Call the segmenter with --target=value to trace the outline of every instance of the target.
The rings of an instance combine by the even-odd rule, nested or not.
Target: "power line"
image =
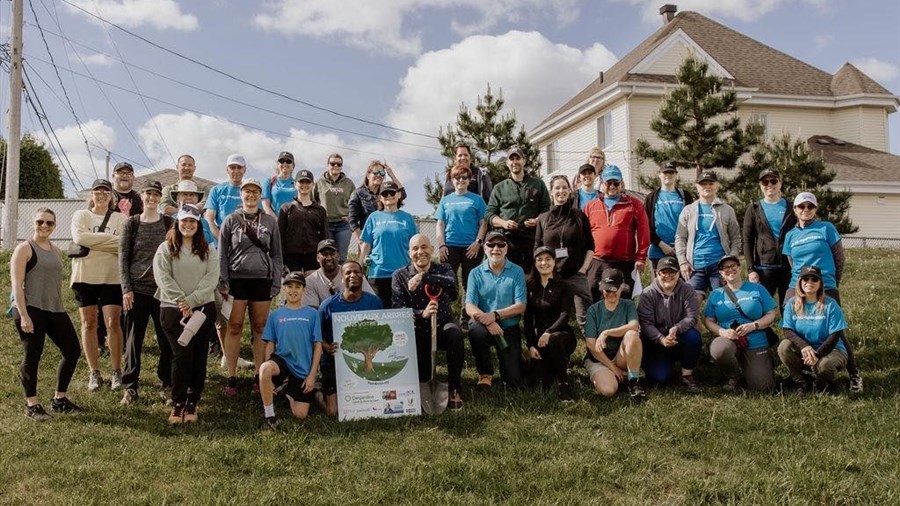
[[[210,65],[175,51],[150,40],[136,33],[130,31],[95,14],[67,0],[61,0],[66,4],[96,19],[163,51],[182,59],[200,66],[210,71],[258,90],[308,107],[335,115],[344,118],[400,132],[432,139],[437,138],[432,135],[414,131],[391,126],[386,124],[354,116],[308,102],[304,100],[275,91],[225,72]]]

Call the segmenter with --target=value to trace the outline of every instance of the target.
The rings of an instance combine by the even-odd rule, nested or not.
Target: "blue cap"
[[[622,173],[619,167],[615,165],[607,165],[603,170],[601,174],[602,180],[604,182],[611,180],[617,180],[622,181],[623,177]]]

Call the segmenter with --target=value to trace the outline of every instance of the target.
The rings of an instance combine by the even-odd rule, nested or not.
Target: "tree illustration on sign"
[[[372,374],[374,370],[373,360],[378,351],[387,349],[393,343],[393,333],[391,327],[385,324],[379,324],[375,321],[366,319],[352,324],[345,328],[340,346],[344,351],[362,354],[364,358],[364,365],[363,372]]]

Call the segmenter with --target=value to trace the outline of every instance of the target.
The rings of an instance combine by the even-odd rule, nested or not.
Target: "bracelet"
[[[496,321],[499,322],[501,319],[500,313],[497,311],[493,311],[494,316]]]
[[[481,245],[482,245],[484,241],[483,240],[482,238],[478,238],[477,241],[478,244]]]
[[[759,328],[759,324],[758,322],[754,322],[754,324],[755,330],[759,330],[760,326]]]
[[[441,248],[449,248],[444,244],[443,244],[439,246],[439,250]]]

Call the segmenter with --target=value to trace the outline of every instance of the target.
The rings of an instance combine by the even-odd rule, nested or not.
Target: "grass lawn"
[[[474,363],[467,360],[465,411],[429,417],[339,423],[316,413],[302,423],[291,419],[282,398],[275,405],[282,422],[275,433],[260,431],[263,410],[246,385],[234,401],[222,396],[223,371],[212,361],[198,425],[170,429],[165,422],[168,411],[155,389],[155,340],[147,338],[141,403],[127,408],[118,404],[122,392],[86,392],[87,368],[82,357],[69,396],[87,409],[84,413],[57,416],[42,425],[24,418],[21,387],[17,378],[22,351],[10,318],[0,328],[0,361],[5,364],[0,394],[0,504],[151,504],[172,503],[259,504],[562,504],[900,504],[900,320],[896,286],[900,285],[900,252],[881,250],[852,250],[841,290],[866,389],[861,398],[848,399],[844,375],[841,395],[724,395],[713,384],[719,379],[708,364],[697,372],[706,392],[691,398],[676,388],[649,391],[649,402],[636,406],[621,398],[603,400],[590,393],[583,368],[575,369],[577,402],[561,406],[552,393],[496,391],[486,394],[474,391]],[[58,352],[48,341],[41,366],[39,392],[46,408],[53,390]],[[8,294],[8,268],[1,269],[0,284]],[[74,314],[70,291],[63,289]]]

